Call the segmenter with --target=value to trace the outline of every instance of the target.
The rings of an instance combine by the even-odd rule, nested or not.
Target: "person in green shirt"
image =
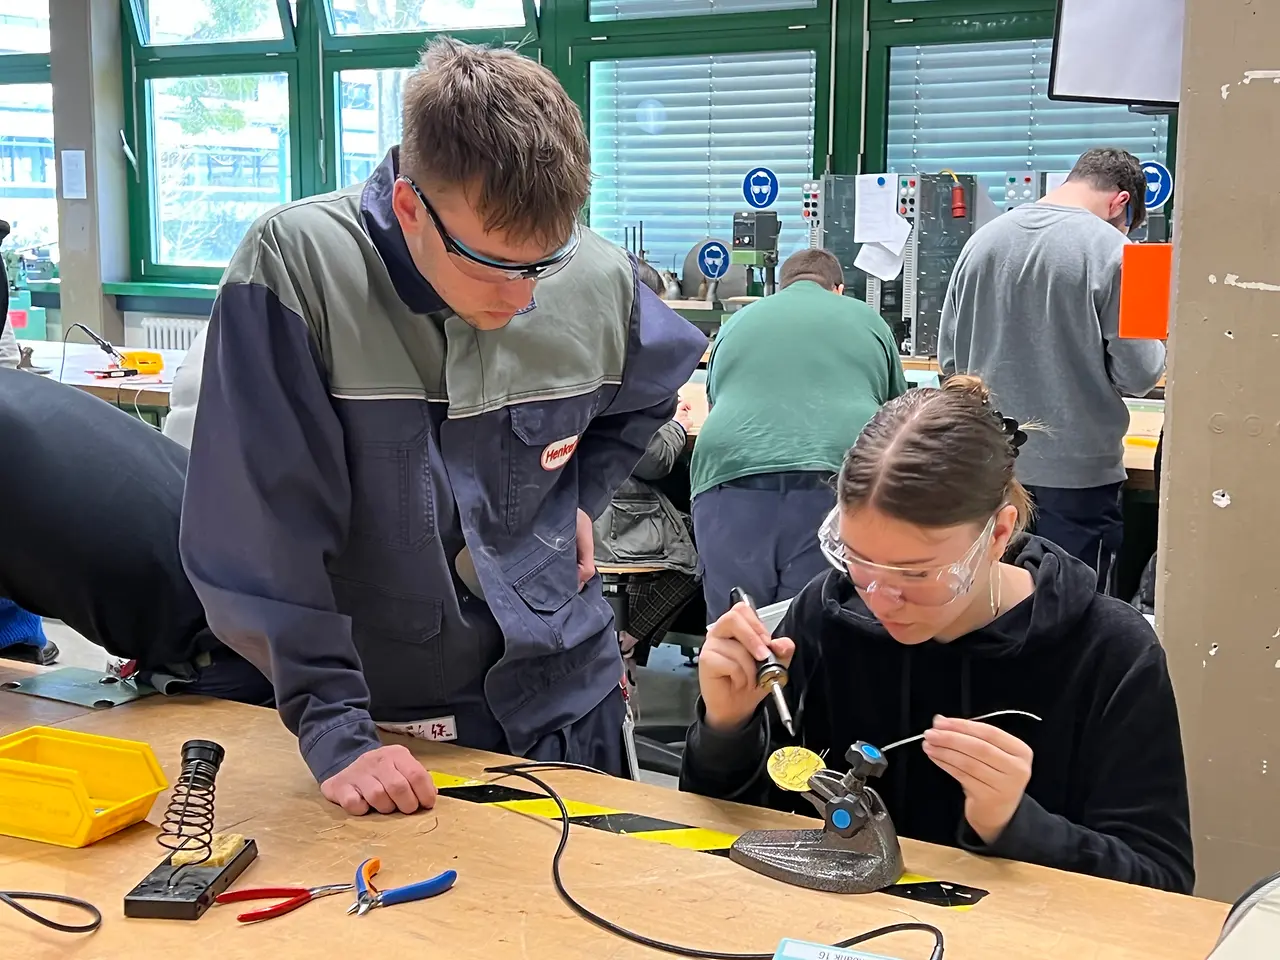
[[[762,606],[789,599],[826,568],[816,531],[835,503],[833,479],[847,450],[880,406],[908,390],[903,368],[888,325],[870,305],[843,295],[845,277],[837,259],[826,250],[808,249],[790,256],[780,270],[780,292],[744,307],[727,321],[714,343],[707,376],[709,414],[698,435],[692,456],[691,479],[694,537],[704,570],[703,584],[709,618],[712,622],[730,608],[729,590],[740,586]]]

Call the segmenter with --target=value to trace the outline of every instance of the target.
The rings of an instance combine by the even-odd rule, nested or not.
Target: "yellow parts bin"
[[[152,749],[144,743],[45,727],[34,727],[0,738],[0,834],[74,848],[84,847],[145,819],[158,795],[169,786]]]

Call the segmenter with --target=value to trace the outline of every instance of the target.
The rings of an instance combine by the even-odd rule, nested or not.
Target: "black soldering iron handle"
[[[757,661],[757,683],[769,692],[780,720],[789,735],[795,736],[795,725],[782,688],[788,683],[789,676],[788,669],[766,645],[766,658]],[[732,606],[743,602],[754,611],[757,609],[754,600],[739,587],[733,587],[730,596]]]
[[[753,598],[740,587],[733,587],[730,592],[731,606],[735,606],[743,602],[754,612],[759,611]],[[770,649],[763,660],[758,661],[758,666],[762,668],[772,666],[782,667],[781,663]]]

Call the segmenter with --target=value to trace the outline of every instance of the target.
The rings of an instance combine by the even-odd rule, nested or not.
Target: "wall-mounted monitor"
[[[1048,95],[1050,99],[1176,107],[1180,99],[1185,0],[1059,0]]]

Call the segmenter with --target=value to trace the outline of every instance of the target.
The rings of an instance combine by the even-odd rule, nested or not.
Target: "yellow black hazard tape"
[[[567,799],[563,799],[571,824],[643,840],[724,857],[728,856],[736,835]],[[511,811],[549,820],[560,820],[560,812],[555,802],[544,795],[503,784],[433,772],[432,776],[440,796],[482,804],[491,804]],[[987,890],[906,873],[898,883],[883,892],[917,902],[963,911],[971,909],[989,894]]]

